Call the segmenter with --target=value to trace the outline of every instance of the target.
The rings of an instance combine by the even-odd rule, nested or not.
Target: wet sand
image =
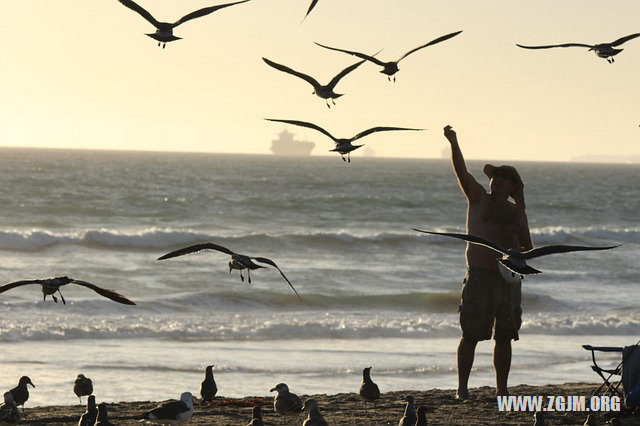
[[[361,398],[355,393],[328,395],[322,394],[300,396],[303,400],[311,396],[318,401],[321,412],[329,425],[397,425],[403,414],[404,406],[403,397],[408,394],[413,395],[417,405],[427,405],[429,425],[533,425],[533,412],[499,412],[494,395],[495,389],[491,387],[472,388],[470,400],[464,401],[455,400],[453,390],[402,391],[384,393],[374,408],[369,406],[366,411]],[[273,397],[248,397],[236,399],[217,397],[213,403],[206,405],[196,405],[195,412],[190,424],[199,425],[245,425],[250,422],[252,406],[256,403],[262,403],[264,424],[279,425],[285,424],[301,425],[306,415],[290,418],[284,423],[281,417],[273,415]],[[85,410],[82,405],[27,408],[26,417],[20,424],[45,425],[76,425],[80,416]],[[552,395],[561,396],[584,395],[588,400],[597,384],[568,383],[560,385],[530,386],[521,385],[510,388],[511,395]],[[109,417],[114,424],[121,425],[139,424],[137,419],[145,412],[157,406],[158,402],[122,402],[108,405]],[[588,412],[546,412],[547,425],[583,425]],[[620,418],[623,425],[640,425],[640,414],[610,413],[598,412],[598,424],[602,424],[614,417]]]

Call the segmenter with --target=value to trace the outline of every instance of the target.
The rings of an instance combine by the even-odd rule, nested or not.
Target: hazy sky
[[[321,0],[303,24],[299,24],[311,0],[253,0],[180,25],[173,33],[184,38],[161,49],[146,35],[155,29],[139,15],[113,0],[4,0],[0,2],[0,24],[4,34],[0,56],[0,146],[56,147],[261,153],[269,153],[270,142],[285,126],[261,120],[266,117],[312,121],[338,136],[351,136],[362,130],[379,125],[427,128],[424,132],[379,133],[362,140],[380,156],[438,157],[447,144],[441,133],[444,125],[453,124],[467,158],[562,160],[585,154],[640,155],[640,38],[627,42],[613,65],[582,48],[523,50],[514,44],[599,43],[640,31],[640,0],[540,0],[536,1],[444,0]],[[409,49],[456,30],[464,30],[459,36],[412,54],[401,62],[396,84],[390,83],[375,64],[366,63],[339,82],[336,91],[345,94],[330,111],[306,82],[268,67],[262,60],[263,56],[313,76],[323,84],[355,60],[351,56],[319,48],[313,42],[369,53],[382,49],[380,59],[396,59]],[[190,11],[229,0],[137,0],[159,20],[173,22]],[[333,148],[328,138],[312,130],[290,127],[298,138],[316,141],[315,155]]]

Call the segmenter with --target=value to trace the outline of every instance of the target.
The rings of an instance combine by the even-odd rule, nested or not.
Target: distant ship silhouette
[[[278,135],[278,139],[273,139],[271,149],[274,155],[300,156],[309,156],[315,145],[315,143],[307,141],[299,141],[294,139],[294,134],[285,129],[280,133]]]

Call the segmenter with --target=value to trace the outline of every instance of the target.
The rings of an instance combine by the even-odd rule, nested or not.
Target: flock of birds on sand
[[[391,81],[395,81],[399,61],[422,49],[458,36],[463,31],[456,31],[442,36],[408,51],[397,60],[385,62],[375,57],[379,52],[372,55],[315,43],[320,47],[358,57],[359,61],[342,70],[324,86],[311,76],[265,58],[264,62],[271,67],[304,80],[314,87],[314,94],[323,99],[329,108],[342,95],[333,91],[340,80],[367,61],[382,66],[381,72]],[[492,242],[474,235],[426,231],[413,228],[418,232],[455,238],[486,247],[500,254],[499,263],[514,275],[522,276],[541,272],[526,264],[527,260],[551,254],[576,251],[613,249],[618,246],[599,247],[558,245],[538,247],[522,253],[500,247]],[[242,272],[246,269],[247,279],[251,284],[250,271],[270,266],[276,269],[298,298],[303,301],[293,285],[273,260],[263,257],[240,254],[220,245],[211,242],[178,249],[162,256],[157,260],[163,260],[211,249],[231,257],[228,263],[229,271],[239,270],[241,280],[245,281]],[[69,284],[75,284],[92,290],[102,296],[121,304],[132,305],[137,304],[117,292],[83,281],[64,276],[55,278],[20,280],[0,286],[0,293],[26,285],[40,285],[45,301],[48,295],[57,303],[59,294],[62,303],[67,304],[59,288]],[[155,27],[156,31],[147,35],[157,41],[159,46],[165,47],[166,43],[182,39],[173,34],[174,29],[185,22],[208,15],[218,10],[250,1],[244,0],[203,8],[188,14],[172,23],[158,21],[145,9],[132,0],[117,0],[123,5],[139,14]],[[290,392],[286,384],[280,383],[270,390],[277,393],[274,402],[274,411],[281,416],[298,415],[303,411],[309,414],[303,425],[310,426],[326,425],[315,400],[309,399],[302,404],[298,396]],[[320,126],[306,121],[282,119],[266,119],[272,121],[314,129],[329,137],[335,144],[333,151],[338,152],[345,162],[350,162],[350,153],[362,146],[352,143],[372,133],[387,131],[419,131],[424,129],[379,126],[365,130],[350,138],[337,138]],[[194,411],[193,398],[190,392],[184,392],[179,400],[163,404],[141,416],[140,421],[162,424],[180,424],[190,420]],[[78,426],[99,425],[112,425],[108,419],[106,405],[102,403],[96,406],[92,381],[79,374],[74,386],[74,393],[79,397],[88,396],[87,411],[79,420]],[[17,423],[21,417],[17,406],[23,406],[29,396],[27,385],[35,387],[30,378],[23,375],[17,386],[4,394],[4,402],[0,407],[0,422]],[[559,47],[585,47],[613,64],[613,57],[622,51],[618,46],[639,36],[638,32],[612,42],[591,45],[578,43],[536,46],[516,45],[526,49],[545,49]],[[414,398],[407,394],[404,415],[399,422],[400,426],[414,425],[418,426],[427,425],[425,405],[414,409]],[[371,380],[370,367],[363,370],[363,380],[359,393],[365,403],[372,403],[380,398],[379,387]],[[212,371],[213,366],[208,366],[201,388],[202,403],[211,403],[217,391]],[[260,406],[254,406],[250,426],[263,425]],[[303,20],[308,16],[319,1],[313,0]]]
[[[291,393],[286,383],[279,383],[269,391],[277,393],[273,401],[273,412],[285,419],[299,416],[303,413],[307,413],[307,418],[303,421],[302,426],[325,426],[329,425],[321,414],[317,400],[310,398],[302,402],[298,395]],[[166,402],[139,416],[139,422],[155,424],[176,425],[189,422],[194,414],[194,396],[189,392],[183,392],[179,400]],[[74,383],[73,391],[82,404],[82,397],[87,396],[87,411],[78,419],[78,426],[103,426],[112,425],[108,417],[106,403],[96,404],[92,380],[79,373]],[[0,424],[17,424],[23,416],[18,408],[23,407],[29,397],[28,385],[35,387],[30,378],[23,375],[16,387],[4,393],[4,403],[0,405]],[[402,417],[399,421],[399,426],[427,426],[427,408],[423,405],[415,408],[413,395],[405,395],[406,406]],[[359,389],[359,394],[363,401],[366,409],[367,403],[374,403],[382,396],[378,385],[372,381],[370,373],[372,367],[363,368],[363,380]],[[213,374],[213,364],[205,368],[205,378],[201,384],[199,405],[212,404],[218,390]],[[262,407],[257,403],[252,409],[252,417],[247,426],[263,426]]]

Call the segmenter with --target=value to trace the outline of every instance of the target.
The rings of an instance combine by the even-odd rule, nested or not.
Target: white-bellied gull
[[[308,413],[307,417],[304,421],[302,426],[326,426],[328,425],[319,410],[317,401],[314,399],[306,399],[304,403],[302,410]]]
[[[93,387],[92,380],[86,377],[82,374],[78,374],[78,375],[75,381],[73,390],[76,395],[80,399],[80,403],[82,403],[81,396],[90,396],[93,392]]]
[[[158,46],[162,45],[163,49],[165,47],[167,42],[169,42],[181,39],[181,37],[173,36],[173,29],[179,25],[190,20],[205,16],[220,9],[249,1],[250,0],[243,0],[235,2],[203,8],[185,15],[174,23],[164,22],[159,22],[146,10],[132,0],[117,0],[123,5],[139,14],[156,28],[156,32],[147,34],[146,35],[158,41]]]
[[[610,43],[592,44],[594,45],[579,43],[568,43],[552,45],[546,45],[532,46],[516,44],[519,47],[527,49],[546,49],[560,47],[582,47],[587,48],[595,53],[598,57],[606,59],[609,63],[613,63],[614,59],[613,57],[624,50],[615,48],[615,47],[640,36],[640,32],[626,36],[622,37],[615,41]]]
[[[580,251],[606,250],[618,247],[620,245],[608,246],[584,246],[562,245],[553,245],[537,247],[527,251],[521,252],[503,248],[492,242],[478,236],[466,234],[426,231],[414,228],[415,231],[433,235],[440,235],[464,240],[470,243],[480,245],[488,248],[502,255],[502,257],[497,259],[499,263],[507,269],[513,274],[527,275],[540,273],[542,272],[526,264],[527,260],[552,254]]]
[[[335,87],[341,79],[365,62],[364,60],[349,66],[336,75],[328,84],[324,85],[320,84],[317,80],[310,76],[301,72],[294,70],[284,65],[279,64],[263,57],[264,62],[277,70],[293,75],[306,81],[313,86],[314,90],[312,93],[323,99],[325,99],[327,107],[330,108],[329,99],[330,99],[335,106],[335,99],[344,95],[340,94],[334,92]]]
[[[201,388],[200,393],[203,402],[212,402],[218,390],[214,378],[212,368],[213,370],[214,365],[206,366],[205,373],[205,379],[201,384]]]
[[[277,391],[277,394],[274,399],[274,411],[282,416],[299,415],[302,409],[302,404],[300,399],[297,395],[290,392],[288,386],[284,383],[280,383],[270,390],[270,392]]]
[[[194,411],[193,400],[192,394],[189,392],[185,392],[181,394],[180,401],[172,401],[164,403],[144,414],[140,421],[148,423],[170,425],[176,425],[190,421]]]
[[[162,260],[198,252],[205,250],[212,250],[224,253],[231,256],[231,259],[228,263],[230,273],[235,269],[240,271],[241,282],[245,280],[241,270],[247,269],[248,283],[251,283],[250,270],[253,270],[266,267],[256,264],[254,261],[267,264],[277,269],[283,278],[292,289],[300,300],[302,299],[289,280],[275,263],[275,262],[267,258],[251,256],[236,253],[225,247],[212,243],[202,243],[179,249],[159,257],[158,260]]]
[[[69,284],[76,284],[93,290],[100,295],[122,304],[133,305],[137,304],[112,290],[105,289],[85,281],[77,280],[64,276],[55,278],[23,280],[10,283],[0,286],[0,293],[4,292],[17,287],[25,285],[36,284],[40,285],[45,301],[47,295],[51,295],[55,303],[57,303],[56,292],[60,295],[63,304],[67,304],[60,291],[60,287]]]
[[[29,396],[29,392],[27,386],[30,385],[35,388],[35,386],[31,380],[28,376],[22,376],[19,380],[18,385],[9,391],[11,394],[14,402],[17,406],[21,406],[24,410],[24,403],[28,400]]]
[[[382,131],[396,131],[401,130],[420,131],[425,129],[394,127],[375,127],[363,131],[350,138],[337,138],[324,129],[319,126],[309,122],[295,120],[275,119],[271,119],[267,118],[268,121],[280,122],[309,128],[316,130],[324,134],[333,140],[335,144],[335,148],[329,151],[339,153],[345,162],[350,162],[350,152],[351,152],[365,145],[352,145],[353,142],[370,134]],[[347,159],[345,159],[344,155],[347,155]]]
[[[417,421],[417,417],[414,405],[414,398],[410,395],[406,395],[405,398],[406,404],[403,417],[400,420],[398,426],[415,426]]]
[[[370,372],[372,367],[368,367],[363,369],[363,380],[361,385],[359,389],[359,395],[363,398],[366,411],[366,403],[371,402],[375,404],[375,400],[380,399],[380,391],[378,385],[371,380]]]
[[[346,53],[358,57],[376,64],[383,67],[382,73],[386,75],[390,81],[392,76],[395,83],[395,75],[399,70],[398,63],[409,55],[417,51],[427,47],[441,42],[451,38],[461,33],[463,30],[455,32],[437,38],[427,43],[410,50],[395,61],[386,62],[378,59],[373,56],[358,52],[327,46],[316,42],[315,44],[327,49]]]
[[[85,413],[81,417],[78,422],[78,426],[93,426],[97,419],[98,414],[98,410],[95,403],[95,395],[89,395],[87,401],[87,408]]]
[[[17,406],[10,391],[6,391],[3,396],[4,402],[0,406],[0,424],[15,424],[19,422],[21,416]]]

